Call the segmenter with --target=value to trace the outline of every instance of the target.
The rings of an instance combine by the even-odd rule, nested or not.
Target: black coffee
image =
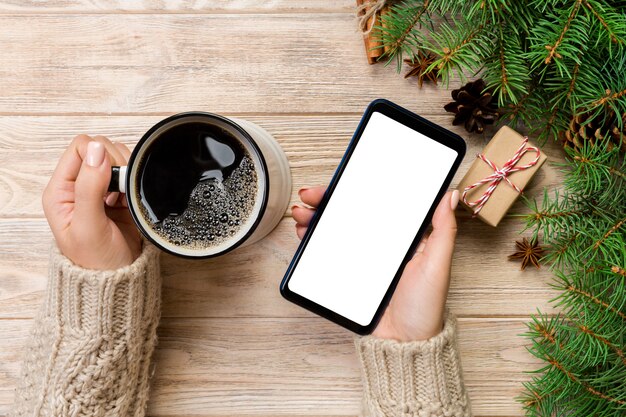
[[[257,192],[257,176],[252,158],[237,138],[223,128],[208,123],[190,122],[173,127],[165,132],[147,148],[140,163],[137,190],[142,212],[155,231],[164,239],[176,245],[194,248],[204,248],[219,245],[237,233],[248,219],[254,206]]]

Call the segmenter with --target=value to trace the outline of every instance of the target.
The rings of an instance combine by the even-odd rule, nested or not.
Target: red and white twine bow
[[[477,157],[481,159],[493,169],[494,173],[473,184],[466,187],[463,192],[462,197],[462,201],[470,207],[475,207],[474,212],[474,216],[478,214],[482,208],[489,199],[501,181],[504,180],[514,189],[519,193],[523,191],[507,178],[511,173],[527,169],[536,165],[540,157],[540,150],[536,147],[531,146],[526,147],[529,138],[525,136],[521,145],[512,158],[505,163],[501,170],[482,153],[477,154]],[[467,195],[469,191],[489,182],[489,186],[480,198],[472,202],[467,202]],[[524,154],[529,151],[536,151],[536,158],[532,161],[525,165],[515,166],[521,159]]]

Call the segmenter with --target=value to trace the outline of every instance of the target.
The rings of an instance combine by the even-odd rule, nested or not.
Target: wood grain
[[[311,317],[311,314],[283,300],[278,291],[278,285],[298,244],[294,231],[293,220],[285,218],[274,232],[261,242],[215,259],[203,260],[187,260],[162,254],[162,268],[164,280],[163,305],[163,317]],[[449,306],[457,314],[464,316],[515,316],[533,314],[538,306],[549,312],[547,301],[556,294],[549,286],[550,276],[548,270],[520,272],[518,263],[508,262],[505,257],[514,249],[511,237],[518,228],[517,223],[505,222],[497,231],[474,219],[461,218],[453,267]],[[47,270],[47,252],[53,238],[44,219],[0,220],[0,236],[6,236],[0,242],[0,318],[31,318],[42,300]],[[504,234],[501,229],[510,231]]]
[[[163,319],[159,328],[159,342],[155,358],[156,368],[149,411],[152,416],[194,415],[211,416],[255,415],[266,416],[303,415],[357,415],[361,392],[359,370],[351,334],[317,317],[293,318]],[[525,340],[518,335],[525,331],[524,321],[517,319],[459,319],[459,342],[464,372],[475,416],[521,415],[520,406],[513,400],[521,391],[521,382],[528,379],[523,370],[535,368],[538,363],[522,348]],[[19,374],[19,353],[26,342],[30,320],[6,320],[2,330],[5,337],[0,340],[0,388],[0,413],[6,412],[12,393],[6,387],[13,387]]]
[[[148,128],[165,116],[182,111],[201,110],[251,119],[273,133],[288,155],[294,179],[292,202],[296,203],[298,187],[328,182],[368,102],[381,96],[393,100],[464,136],[470,148],[455,183],[493,132],[471,137],[452,125],[441,107],[451,99],[449,91],[429,85],[422,89],[383,65],[368,66],[353,14],[354,1],[258,0],[191,1],[163,0],[0,0],[0,41],[3,53],[0,62],[0,309],[0,415],[7,413],[32,318],[42,299],[47,273],[47,254],[52,238],[41,209],[40,195],[62,151],[76,133],[103,134],[132,146]],[[155,416],[356,416],[361,387],[351,334],[282,300],[276,288],[298,243],[289,211],[276,230],[262,242],[213,260],[191,261],[163,255],[163,314],[149,414]],[[547,301],[556,294],[549,286],[551,275],[547,270],[520,272],[518,264],[506,261],[522,223],[509,216],[496,230],[458,211],[459,231],[448,307],[461,317],[459,339],[465,374],[475,416],[517,416],[523,413],[514,398],[536,363],[525,350],[524,323],[537,307],[552,313]],[[540,195],[544,187],[557,187],[563,177],[553,165],[546,164],[526,190],[529,197]],[[558,146],[549,143],[544,149],[553,162],[563,158]],[[511,212],[524,212],[524,205],[518,201]]]
[[[0,242],[0,317],[32,317],[40,300],[45,283],[47,259],[46,254],[52,236],[44,220],[27,218],[42,218],[40,199],[41,193],[59,157],[75,133],[84,132],[91,134],[104,133],[112,139],[133,145],[141,134],[161,117],[22,117],[0,117],[0,216],[7,218],[0,223],[1,235],[15,236]],[[191,317],[272,316],[286,317],[308,315],[304,311],[282,301],[275,289],[297,245],[292,220],[286,218],[278,229],[262,242],[216,260],[190,261],[163,255],[163,267],[166,290],[164,294],[164,316]],[[521,273],[517,264],[504,261],[513,248],[512,234],[521,229],[521,224],[513,218],[506,219],[497,230],[470,218],[467,212],[458,210],[459,231],[450,304],[457,313],[466,316],[491,315],[527,315],[535,311],[536,306],[547,307],[545,302],[555,294],[548,288],[549,272]],[[293,203],[298,202],[297,191],[302,186],[326,183],[330,178],[358,121],[358,116],[261,116],[248,118],[274,134],[288,155],[294,176]],[[526,191],[528,196],[537,196],[544,186],[553,187],[561,177],[556,168],[546,164]],[[457,178],[464,172],[472,161],[472,155],[482,148],[486,137],[468,137],[469,151]],[[449,117],[444,115],[430,117],[436,123],[445,124]],[[36,249],[37,257],[28,256],[24,250],[27,245]],[[524,212],[524,206],[519,201],[511,212]],[[548,146],[549,150],[558,156],[558,148]],[[37,170],[33,170],[33,161],[37,161]]]
[[[40,116],[0,116],[0,217],[37,217],[43,215],[40,200],[41,194],[59,158],[74,136],[80,133],[104,135],[115,141],[123,142],[131,148],[147,130],[165,116],[117,116],[113,117],[97,116]],[[297,203],[297,190],[304,186],[328,183],[360,119],[360,115],[271,116],[244,116],[249,120],[258,124],[274,135],[285,151],[290,162],[294,183],[292,193],[292,204]],[[562,161],[563,153],[557,144],[550,143],[544,148],[551,162],[542,167],[526,190],[528,196],[540,196],[544,187],[552,187],[561,182],[562,175],[553,163]],[[490,128],[485,135],[469,135],[460,127],[449,126],[451,117],[438,109],[438,113],[427,117],[434,122],[446,126],[466,139],[468,146],[467,155],[453,183],[453,187],[472,163],[475,154],[481,150],[494,130]],[[523,210],[523,205],[517,205],[512,212]]]
[[[354,7],[354,0],[318,0],[313,2],[308,0],[222,0],[218,1],[198,0],[189,1],[171,0],[57,0],[53,1],[21,0],[1,0],[0,5],[0,13],[74,13],[78,12],[87,13],[202,13],[231,12],[255,14],[264,13],[291,12],[302,12],[337,11],[350,12]]]
[[[367,66],[361,37],[356,31],[355,19],[350,13],[323,13],[319,14],[227,15],[37,15],[0,15],[0,42],[3,46],[3,58],[0,62],[0,114],[95,113],[173,113],[186,110],[208,110],[219,113],[362,112],[368,102],[382,95],[423,114],[439,113],[449,95],[429,85],[419,91],[415,82],[396,75],[392,66]]]

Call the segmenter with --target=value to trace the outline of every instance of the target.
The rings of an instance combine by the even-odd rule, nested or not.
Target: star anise
[[[522,241],[516,241],[515,243],[518,250],[514,254],[509,255],[508,260],[521,260],[521,270],[523,270],[530,264],[534,265],[536,268],[540,268],[539,262],[541,258],[544,254],[544,250],[538,243],[536,238],[529,242],[525,236]]]
[[[436,57],[430,53],[425,54],[421,51],[418,51],[416,55],[411,59],[405,59],[404,61],[411,69],[406,73],[404,78],[417,77],[419,86],[422,87],[424,80],[432,81],[436,86],[438,77],[436,68],[427,72],[428,67],[436,60]]]

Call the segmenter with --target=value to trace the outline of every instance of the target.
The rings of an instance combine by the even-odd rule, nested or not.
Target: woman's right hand
[[[79,135],[74,139],[60,159],[54,172],[43,193],[42,202],[45,214],[60,251],[75,264],[88,269],[107,270],[116,269],[130,264],[140,255],[142,248],[141,238],[122,196],[117,193],[107,193],[111,172],[111,164],[121,166],[126,165],[131,151],[122,143],[114,143],[102,136],[90,137],[86,135]]]
[[[445,194],[433,216],[432,223],[433,229],[429,237],[423,239],[411,261],[407,264],[393,296],[373,335],[382,338],[392,339],[403,342],[426,340],[438,334],[443,329],[445,306],[450,280],[450,270],[457,228],[454,212],[459,201],[459,194],[456,190]],[[327,187],[302,188],[299,193],[301,201],[311,207],[292,206],[292,214],[296,224],[296,232],[299,238],[303,236]]]

